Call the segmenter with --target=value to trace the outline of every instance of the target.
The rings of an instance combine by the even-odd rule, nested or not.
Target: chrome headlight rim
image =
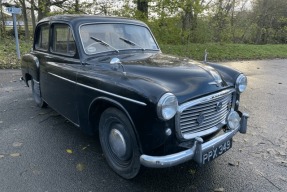
[[[242,93],[246,90],[247,86],[247,77],[243,74],[241,74],[237,77],[236,82],[236,86],[235,84],[236,90],[238,93]]]
[[[178,101],[175,95],[171,93],[165,93],[159,100],[157,106],[157,114],[160,119],[165,121],[168,120],[172,119],[176,114],[178,110]],[[168,102],[172,103],[170,100],[173,100],[173,105],[168,106],[167,104],[169,104]],[[167,110],[172,110],[172,113],[167,115]]]

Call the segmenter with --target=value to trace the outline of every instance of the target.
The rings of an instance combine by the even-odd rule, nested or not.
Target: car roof
[[[136,24],[145,25],[143,22],[133,19],[126,18],[122,17],[118,17],[99,15],[76,15],[73,14],[69,15],[57,15],[44,18],[37,23],[39,24],[45,22],[56,22],[54,21],[64,22],[62,21],[73,24],[86,23],[100,22],[109,23],[117,22],[124,23],[129,23]]]

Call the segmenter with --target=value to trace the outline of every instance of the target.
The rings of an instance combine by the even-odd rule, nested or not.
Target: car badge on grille
[[[197,121],[199,125],[202,125],[204,121],[205,117],[203,113],[199,113],[201,114],[197,117]]]
[[[221,107],[222,109],[223,103],[222,102],[218,102],[216,105],[216,110],[217,112],[220,111]]]

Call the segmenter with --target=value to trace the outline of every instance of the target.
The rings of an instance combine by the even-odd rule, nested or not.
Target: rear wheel
[[[138,173],[140,169],[140,155],[138,146],[136,138],[131,124],[129,120],[123,112],[115,108],[109,108],[103,112],[100,120],[99,133],[100,141],[102,148],[103,152],[110,167],[118,174],[122,177],[128,179],[134,178]]]
[[[39,82],[35,81],[33,80],[35,79],[31,79],[31,83],[32,91],[33,98],[36,103],[38,107],[43,108],[47,107],[47,103],[43,101],[43,100],[40,93],[40,87]]]

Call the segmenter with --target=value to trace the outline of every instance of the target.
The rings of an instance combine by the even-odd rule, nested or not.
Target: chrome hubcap
[[[120,131],[116,129],[112,129],[109,136],[109,143],[113,152],[120,158],[123,158],[126,153],[126,143],[124,138]]]

